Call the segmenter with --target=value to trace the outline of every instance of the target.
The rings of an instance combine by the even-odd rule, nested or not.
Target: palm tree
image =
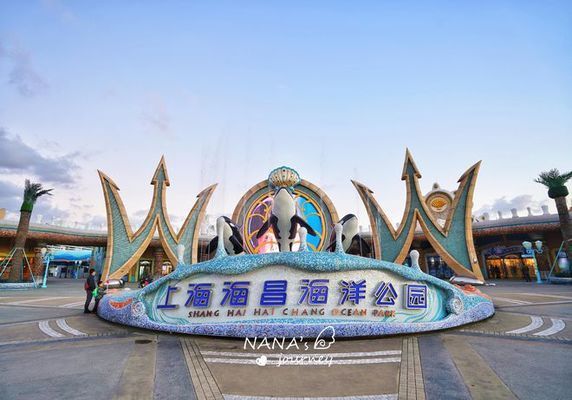
[[[51,195],[50,192],[54,189],[43,189],[41,183],[32,183],[26,178],[22,205],[20,211],[20,217],[15,240],[15,252],[12,259],[12,267],[10,271],[9,282],[17,282],[21,280],[22,263],[24,254],[24,250],[18,250],[20,249],[24,249],[28,233],[33,208],[38,198],[44,195]]]
[[[542,184],[548,188],[548,196],[555,201],[559,217],[561,231],[564,240],[572,239],[572,228],[569,211],[567,204],[566,197],[569,193],[565,183],[572,178],[572,171],[561,174],[557,169],[550,169],[552,170],[540,173],[535,182]]]

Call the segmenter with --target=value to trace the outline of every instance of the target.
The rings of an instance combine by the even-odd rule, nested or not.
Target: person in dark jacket
[[[95,273],[96,273],[94,269],[90,269],[89,271],[89,275],[85,283],[84,288],[86,292],[86,301],[84,307],[84,313],[91,313],[91,311],[89,311],[89,305],[91,302],[93,296],[92,292],[94,291],[97,286],[96,287]]]
[[[531,281],[530,272],[527,265],[523,265],[522,270],[523,275],[523,279],[527,282],[529,282]]]

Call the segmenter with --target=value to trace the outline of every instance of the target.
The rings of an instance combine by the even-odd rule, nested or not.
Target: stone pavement
[[[0,399],[102,399],[286,399],[459,399],[568,399],[572,384],[569,359],[572,354],[572,287],[518,282],[501,282],[482,290],[493,297],[497,310],[495,316],[483,322],[441,332],[396,337],[338,340],[326,351],[312,351],[313,341],[307,342],[309,349],[250,348],[243,340],[162,334],[115,325],[83,312],[83,291],[81,281],[55,280],[45,289],[0,292]],[[327,356],[327,362],[319,365],[290,365],[301,354],[307,356]]]

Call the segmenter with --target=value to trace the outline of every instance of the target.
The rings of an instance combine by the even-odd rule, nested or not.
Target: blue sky
[[[532,180],[540,171],[555,167],[570,171],[570,139],[572,131],[572,3],[565,1],[373,1],[369,2],[187,1],[0,1],[0,151],[11,148],[12,162],[0,161],[0,206],[17,212],[17,193],[24,177],[40,180],[57,191],[38,211],[68,221],[102,220],[104,205],[96,169],[106,171],[117,183],[130,214],[148,208],[151,188],[148,183],[161,156],[165,154],[171,180],[168,201],[170,213],[183,217],[191,207],[196,194],[208,184],[219,182],[208,213],[231,213],[238,199],[250,186],[265,178],[272,168],[285,164],[297,169],[303,177],[325,188],[342,215],[354,211],[366,223],[366,213],[349,179],[356,179],[368,185],[396,223],[400,219],[405,195],[400,176],[405,148],[409,147],[423,175],[422,187],[427,192],[435,180],[452,191],[460,174],[477,160],[483,160],[475,196],[475,210],[533,206],[548,202],[545,190]]]

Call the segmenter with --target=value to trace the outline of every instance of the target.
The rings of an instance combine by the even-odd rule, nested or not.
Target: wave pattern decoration
[[[172,332],[219,336],[248,337],[258,336],[277,337],[315,337],[328,326],[333,326],[337,336],[373,336],[428,331],[453,327],[487,318],[495,312],[492,302],[475,288],[463,289],[424,273],[418,269],[379,260],[338,253],[304,252],[288,252],[222,257],[192,265],[179,265],[175,271],[138,291],[130,291],[106,296],[101,300],[98,312],[100,316],[110,321],[143,328]]]

